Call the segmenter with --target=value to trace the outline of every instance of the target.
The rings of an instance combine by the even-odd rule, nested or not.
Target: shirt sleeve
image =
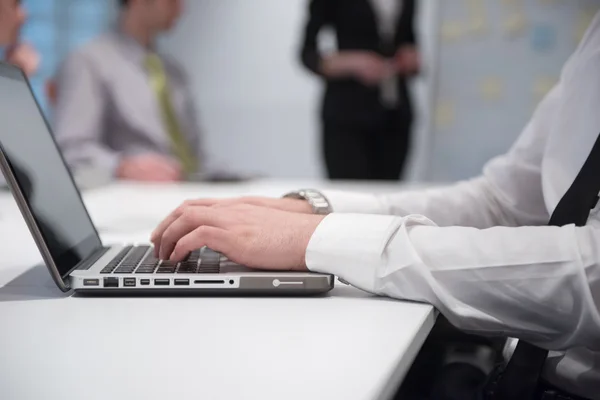
[[[458,328],[481,334],[504,335],[526,340],[554,350],[581,346],[600,351],[596,335],[600,327],[600,257],[596,248],[600,238],[600,230],[589,227],[523,227],[517,228],[497,227],[483,230],[465,227],[439,227],[423,216],[411,215],[404,217],[351,214],[330,214],[318,228],[310,241],[306,256],[307,267],[313,271],[333,274],[366,291],[380,295],[432,304]]]
[[[83,53],[76,52],[67,59],[61,68],[57,76],[57,102],[54,112],[54,130],[56,139],[67,163],[76,174],[85,170],[93,169],[104,172],[108,175],[114,175],[119,161],[119,154],[105,145],[102,140],[103,135],[107,97],[104,91],[98,74],[94,69],[93,63],[88,60]]]

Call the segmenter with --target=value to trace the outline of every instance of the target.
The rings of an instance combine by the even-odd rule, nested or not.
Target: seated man
[[[374,294],[432,304],[458,328],[478,334],[505,335],[522,339],[504,370],[498,368],[487,383],[483,379],[454,397],[442,388],[436,398],[483,399],[600,399],[600,204],[597,197],[600,191],[600,14],[597,15],[581,44],[564,69],[559,83],[545,98],[511,151],[489,163],[480,178],[445,188],[385,195],[303,191],[283,199],[247,198],[228,200],[191,200],[170,214],[151,236],[159,258],[180,261],[195,249],[207,246],[241,264],[262,269],[308,270],[336,275],[355,286]]]
[[[172,28],[181,14],[182,0],[119,0],[121,11],[118,28],[101,36],[68,57],[57,76],[57,99],[54,119],[56,139],[68,164],[76,175],[92,171],[105,177],[142,181],[177,181],[187,179],[199,173],[207,163],[200,150],[200,134],[187,78],[175,61],[157,53],[155,43],[158,35]]]

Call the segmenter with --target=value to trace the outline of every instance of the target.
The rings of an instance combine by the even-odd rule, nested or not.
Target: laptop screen
[[[0,141],[6,157],[31,212],[61,276],[64,277],[74,266],[100,248],[102,244],[92,223],[78,191],[26,81],[19,70],[0,62]]]

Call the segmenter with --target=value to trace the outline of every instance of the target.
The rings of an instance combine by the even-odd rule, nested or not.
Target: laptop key
[[[178,263],[173,261],[165,260],[163,260],[160,265],[160,267],[171,268],[176,268]]]
[[[202,274],[216,274],[220,273],[220,267],[218,266],[210,265],[212,266],[200,265],[199,269],[198,269],[197,273]]]
[[[175,273],[175,268],[160,268],[155,272],[158,274],[165,273],[170,274]]]

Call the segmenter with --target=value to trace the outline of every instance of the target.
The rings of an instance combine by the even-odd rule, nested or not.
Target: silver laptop
[[[81,198],[80,194],[34,97],[28,82],[20,70],[5,63],[0,63],[0,167],[12,192],[53,279],[61,290],[85,293],[112,294],[128,293],[135,294],[223,293],[240,294],[292,294],[297,295],[325,293],[333,288],[334,280],[331,275],[312,273],[261,272],[228,262],[219,254],[206,248],[195,250],[184,262],[178,263],[156,260],[151,247],[126,245],[104,246]]]

